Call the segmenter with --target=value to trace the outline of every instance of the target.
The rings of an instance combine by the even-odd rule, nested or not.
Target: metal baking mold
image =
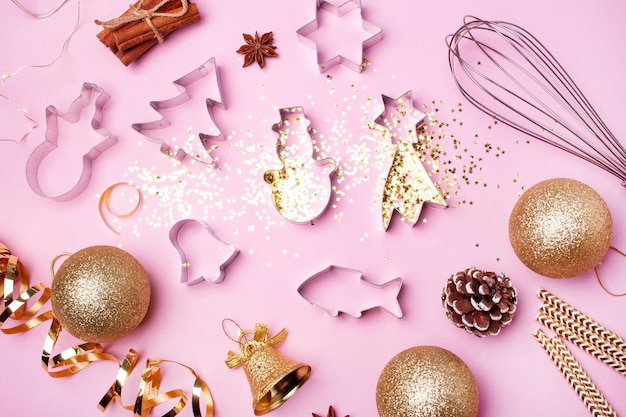
[[[398,277],[382,284],[376,284],[369,281],[364,277],[362,272],[354,269],[332,265],[306,279],[297,289],[299,295],[312,305],[322,309],[335,318],[340,313],[344,313],[356,318],[361,317],[363,312],[376,308],[380,308],[400,319],[403,315],[398,299],[402,284],[402,279]]]
[[[188,89],[191,85],[209,76],[213,76],[218,98],[206,98],[206,105],[208,114],[211,122],[216,126],[213,116],[213,111],[215,107],[226,108],[222,101],[221,84],[215,57],[210,59],[189,73],[173,82],[174,85],[180,93],[174,97],[164,100],[149,102],[150,106],[162,116],[160,120],[142,123],[133,123],[132,128],[154,142],[160,144],[160,151],[165,154],[174,158],[179,161],[183,161],[185,158],[190,157],[200,162],[210,165],[214,163],[213,159],[206,162],[195,156],[190,154],[181,148],[175,148],[171,145],[167,143],[165,139],[147,134],[148,131],[158,130],[171,126],[171,122],[162,114],[161,110],[172,108],[183,104],[191,99],[191,95]],[[203,133],[199,133],[199,138],[204,149],[210,151],[212,141],[223,141],[225,137],[221,132],[216,135],[211,135]]]
[[[401,214],[405,220],[413,226],[417,223],[424,203],[430,203],[443,208],[448,206],[443,196],[432,180],[422,163],[421,156],[414,144],[420,140],[417,131],[426,115],[414,107],[412,97],[412,91],[409,90],[397,98],[382,95],[384,106],[383,112],[375,119],[375,123],[387,131],[395,149],[392,163],[387,176],[382,196],[381,211],[384,229],[387,230],[395,210]]]
[[[327,210],[332,194],[332,183],[331,178],[337,167],[336,161],[331,158],[318,159],[314,157],[314,150],[311,123],[304,113],[303,107],[297,106],[279,109],[281,121],[272,126],[272,130],[278,134],[278,139],[276,143],[276,153],[282,164],[282,168],[267,170],[264,174],[264,180],[271,187],[273,204],[280,214],[289,221],[299,224],[309,224],[318,218]]]
[[[318,65],[320,72],[324,72],[339,64],[342,64],[351,69],[357,72],[362,72],[365,67],[363,60],[363,55],[364,51],[382,40],[382,29],[371,22],[362,18],[361,4],[361,0],[346,0],[341,4],[335,5],[325,0],[317,0],[316,18],[296,31],[301,42],[306,46],[316,51]],[[340,54],[334,56],[327,59],[322,59],[318,45],[311,37],[313,33],[320,29],[320,13],[330,13],[340,18],[358,9],[361,18],[363,30],[371,35],[362,42],[361,55],[361,60],[356,62]]]
[[[108,101],[110,97],[101,87],[92,83],[83,83],[81,93],[78,98],[73,101],[66,113],[61,112],[55,107],[51,105],[46,108],[46,119],[47,127],[44,141],[33,150],[26,164],[26,175],[29,185],[37,195],[57,201],[67,201],[73,199],[85,190],[91,178],[93,161],[117,142],[117,138],[107,129],[101,127],[103,112],[103,108]],[[91,129],[104,138],[83,155],[83,168],[77,183],[69,190],[61,195],[50,196],[43,191],[39,182],[39,168],[44,159],[53,151],[58,148],[59,128],[59,118],[71,124],[78,122],[84,109],[90,105],[95,95],[94,105],[95,110],[90,122]]]
[[[181,259],[181,283],[188,285],[193,285],[205,281],[215,284],[222,282],[225,279],[226,269],[235,259],[240,252],[237,248],[220,239],[211,227],[206,223],[202,221],[193,219],[184,219],[179,221],[170,229],[169,236],[170,241],[178,253]],[[213,273],[190,278],[190,270],[191,264],[185,251],[181,245],[180,238],[185,229],[194,225],[199,225],[203,232],[207,233],[211,239],[211,248],[206,248],[213,252],[224,254],[216,260],[217,266]]]

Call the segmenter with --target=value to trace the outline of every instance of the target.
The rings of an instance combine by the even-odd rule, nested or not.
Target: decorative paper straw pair
[[[617,417],[617,414],[563,342],[561,336],[624,376],[626,376],[626,341],[618,335],[603,326],[544,289],[539,289],[537,296],[543,300],[537,319],[540,323],[557,333],[551,337],[546,336],[543,330],[539,329],[533,334],[594,417]]]

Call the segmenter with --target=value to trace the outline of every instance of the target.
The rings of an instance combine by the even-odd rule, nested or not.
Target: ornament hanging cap
[[[240,353],[229,351],[225,363],[230,368],[243,367],[249,382],[253,399],[253,407],[255,415],[263,415],[277,408],[293,395],[309,378],[311,370],[309,365],[293,361],[283,356],[273,347],[286,339],[287,331],[283,329],[271,338],[266,324],[257,323],[254,331],[242,329],[237,323],[230,319],[225,319],[222,323],[223,332],[232,340],[239,344]],[[232,322],[238,329],[238,338],[232,338],[226,329],[226,322]]]

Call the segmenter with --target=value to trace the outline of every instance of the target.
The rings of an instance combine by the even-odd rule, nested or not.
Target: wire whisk
[[[603,121],[582,92],[561,65],[539,40],[520,26],[502,21],[486,21],[468,15],[464,21],[464,25],[447,39],[449,50],[449,66],[456,84],[465,98],[479,109],[494,118],[524,133],[576,156],[597,166],[619,178],[626,186],[626,151]]]

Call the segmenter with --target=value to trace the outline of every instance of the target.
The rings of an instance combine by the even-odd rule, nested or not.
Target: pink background
[[[466,14],[518,23],[542,40],[574,78],[618,138],[625,136],[626,55],[622,54],[626,11],[620,2],[527,1],[520,3],[493,1],[363,1],[363,16],[383,29],[383,40],[364,53],[371,64],[360,74],[340,65],[320,75],[314,51],[301,44],[295,32],[315,17],[315,1],[198,1],[202,21],[174,34],[127,69],[95,38],[99,29],[92,20],[116,17],[127,7],[126,2],[84,1],[80,6],[80,26],[55,65],[24,69],[0,87],[0,91],[37,121],[38,126],[22,143],[0,142],[2,193],[0,238],[27,266],[33,282],[51,283],[50,262],[55,255],[98,244],[118,245],[138,258],[150,276],[153,293],[148,317],[135,332],[104,347],[121,359],[130,347],[141,352],[140,365],[149,358],[177,360],[195,369],[210,386],[218,416],[253,416],[248,384],[241,369],[229,370],[224,363],[227,352],[238,347],[222,333],[221,321],[228,317],[251,329],[257,321],[268,324],[271,335],[286,327],[290,334],[278,350],[313,367],[311,380],[273,416],[324,415],[331,403],[339,416],[367,417],[376,415],[375,386],[383,366],[398,352],[415,345],[437,345],[453,351],[467,363],[476,377],[481,395],[480,416],[587,415],[583,405],[532,336],[539,300],[534,296],[539,287],[546,288],[621,335],[626,335],[623,300],[605,295],[591,272],[571,280],[552,280],[531,272],[517,259],[508,242],[508,216],[520,193],[541,180],[565,176],[590,184],[606,201],[614,217],[613,246],[626,250],[623,216],[624,193],[617,179],[590,165],[498,124],[466,103],[454,85],[448,67],[445,37],[457,30]],[[382,112],[381,93],[395,98],[412,89],[415,107],[436,103],[449,157],[462,155],[451,164],[461,170],[471,155],[482,158],[467,185],[457,188],[446,211],[426,205],[415,228],[395,214],[388,232],[381,228],[379,182],[387,173],[379,148],[381,142],[366,125]],[[112,97],[104,110],[103,125],[118,135],[118,143],[95,162],[92,179],[84,193],[63,204],[37,196],[28,186],[24,170],[29,155],[45,136],[45,106],[52,104],[64,112],[79,93],[83,82],[97,83]],[[0,335],[3,415],[98,416],[97,403],[114,379],[118,367],[112,362],[94,363],[76,376],[54,380],[41,369],[40,355],[47,328],[46,324],[20,335]],[[332,180],[342,194],[313,226],[290,224],[275,209],[261,174],[276,165],[274,124],[280,120],[278,108],[302,105],[327,155],[344,167],[343,181]],[[227,139],[215,152],[220,170],[190,164],[194,177],[159,152],[159,146],[131,128],[131,124],[159,119],[148,103],[176,95],[172,82],[213,57],[217,59],[225,109],[215,108],[213,119]],[[496,337],[479,339],[452,326],[441,307],[440,294],[447,276],[468,266],[508,273],[519,292],[519,308],[512,325]],[[399,320],[381,309],[371,310],[358,319],[343,315],[334,318],[300,298],[295,290],[306,278],[332,264],[360,270],[371,281],[381,283],[400,276],[405,282],[399,299],[405,315]],[[23,65],[48,64],[57,56],[76,19],[77,0],[70,0],[57,14],[45,20],[32,19],[8,1],[0,7],[1,52],[0,72],[8,75]],[[189,287],[180,284],[180,259],[168,239],[169,227],[182,218],[204,219],[222,239],[241,250],[222,284],[203,283]],[[132,180],[141,190],[145,202],[139,214],[119,222],[121,234],[112,233],[98,216],[98,197],[109,185]],[[79,123],[60,134],[68,152],[45,165],[47,186],[65,190],[80,169],[80,160],[94,134]],[[625,381],[618,374],[573,346],[573,352],[619,414],[626,413]],[[279,57],[268,60],[264,71],[255,66],[242,69],[241,34],[273,31]],[[211,124],[203,107],[204,96],[193,95],[195,100],[174,110],[168,117],[175,128],[199,130]],[[2,100],[0,137],[18,140],[31,126]],[[623,270],[626,260],[611,252],[600,271],[608,286],[624,292]],[[191,381],[173,372],[163,376],[168,387],[191,389]],[[125,403],[133,403],[140,366],[124,389]],[[24,4],[34,9],[48,9],[54,1],[30,0]],[[131,413],[114,404],[105,415],[120,416]],[[345,55],[359,55],[359,49],[336,42]],[[67,348],[74,342],[65,332],[56,347]],[[462,142],[459,150],[452,149],[450,136]]]

